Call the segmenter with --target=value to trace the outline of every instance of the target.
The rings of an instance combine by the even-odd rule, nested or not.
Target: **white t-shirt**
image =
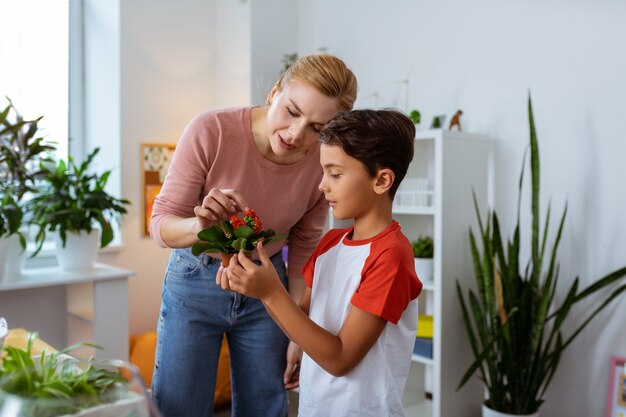
[[[352,228],[331,230],[325,235],[303,270],[305,281],[312,290],[309,317],[319,325],[333,334],[338,334],[353,305],[389,321],[381,335],[361,362],[345,376],[335,378],[318,365],[307,355],[303,355],[300,377],[299,417],[353,416],[364,417],[404,416],[401,400],[409,369],[417,325],[417,298],[423,286],[415,274],[412,249],[409,241],[401,232],[400,225],[395,221],[381,233],[370,239],[357,241],[348,239],[352,232]]]

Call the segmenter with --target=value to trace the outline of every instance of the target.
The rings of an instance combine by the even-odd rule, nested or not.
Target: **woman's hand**
[[[224,189],[212,188],[199,205],[194,208],[194,213],[196,217],[197,229],[198,232],[212,226],[216,225],[222,220],[226,220],[231,216],[239,212],[247,210],[248,206],[242,195],[237,190],[231,189]]]
[[[231,290],[250,297],[261,299],[270,295],[280,288],[284,289],[279,277],[268,255],[261,242],[257,243],[257,251],[261,265],[257,265],[248,258],[242,250],[237,255],[231,258],[226,275],[228,279],[228,285]],[[222,286],[224,289],[224,272],[221,276]]]
[[[290,390],[299,387],[300,368],[302,356],[303,351],[297,344],[290,340],[287,351],[287,363],[286,368],[284,374],[284,382],[286,390]]]

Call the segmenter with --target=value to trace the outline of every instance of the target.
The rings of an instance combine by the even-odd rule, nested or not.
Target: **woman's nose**
[[[304,123],[296,123],[292,125],[291,124],[290,133],[294,141],[303,139],[304,134],[305,130],[305,126],[306,127]]]

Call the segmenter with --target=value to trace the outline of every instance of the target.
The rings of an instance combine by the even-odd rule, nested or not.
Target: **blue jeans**
[[[158,326],[158,337],[152,387],[153,396],[164,417],[211,417],[213,413],[213,398],[216,382],[216,375],[223,334],[227,335],[231,365],[232,405],[233,417],[284,417],[288,416],[287,397],[283,382],[288,340],[268,314],[260,301],[227,291],[216,285],[215,278],[221,260],[204,255],[194,256],[189,249],[174,249],[170,257],[162,290],[162,301]],[[283,284],[287,283],[285,266],[280,252],[271,258]]]

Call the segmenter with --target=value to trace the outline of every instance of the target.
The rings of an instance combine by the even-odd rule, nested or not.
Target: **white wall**
[[[626,199],[623,191],[626,178],[626,126],[623,122],[626,101],[626,3],[614,1],[542,1],[504,2],[486,0],[444,1],[436,2],[401,0],[390,1],[366,0],[300,0],[299,53],[310,53],[322,46],[345,59],[357,74],[360,84],[361,106],[375,106],[374,92],[379,92],[378,105],[405,106],[401,80],[409,78],[409,108],[418,107],[428,124],[434,114],[447,114],[449,119],[457,109],[464,109],[463,121],[464,130],[490,134],[496,141],[495,205],[505,230],[510,231],[515,218],[516,186],[524,149],[528,141],[526,98],[531,89],[541,151],[543,207],[551,200],[553,205],[552,222],[555,226],[567,199],[568,215],[559,255],[561,270],[561,290],[569,286],[576,275],[584,286],[615,269],[626,265]],[[626,333],[623,326],[626,304],[623,299],[595,320],[567,351],[548,393],[542,416],[596,416],[604,413],[608,384],[608,368],[611,355],[626,355]],[[578,308],[571,317],[569,331],[586,309]],[[529,222],[524,214],[522,231],[528,239]],[[526,199],[522,211],[528,212]]]
[[[129,284],[131,334],[138,334],[156,329],[162,282],[169,250],[160,248],[149,238],[142,236],[141,199],[141,168],[140,145],[144,143],[176,143],[187,122],[200,111],[214,106],[215,51],[214,40],[214,3],[201,0],[190,0],[175,3],[162,0],[120,2],[121,90],[120,94],[122,195],[133,203],[123,222],[123,249],[116,253],[101,255],[100,260],[137,272]]]

